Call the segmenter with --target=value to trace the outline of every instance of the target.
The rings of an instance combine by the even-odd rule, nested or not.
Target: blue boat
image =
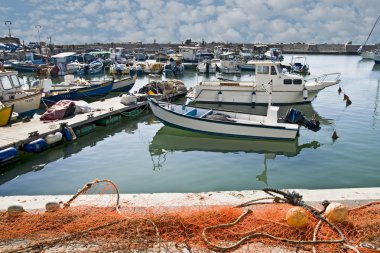
[[[23,72],[36,72],[40,69],[47,66],[46,64],[38,64],[34,63],[31,61],[26,61],[22,62],[11,62],[12,66],[12,68],[16,70],[16,71]]]
[[[99,60],[96,60],[92,62],[91,63],[86,65],[82,68],[77,70],[77,74],[82,76],[85,75],[92,75],[101,73],[103,69],[103,62]]]
[[[42,98],[43,103],[50,105],[64,99],[67,100],[77,100],[86,98],[91,97],[102,96],[107,94],[112,91],[113,84],[113,80],[110,80],[103,83],[97,82],[90,82],[90,85],[82,86],[71,86],[67,87],[61,86],[57,86],[49,92],[45,92]]]
[[[84,98],[98,96],[106,95],[106,94],[110,93],[113,87],[114,80],[110,80],[103,83],[98,83],[100,82],[95,83],[91,83],[93,84],[89,87],[87,88],[82,88],[77,90],[77,98]]]

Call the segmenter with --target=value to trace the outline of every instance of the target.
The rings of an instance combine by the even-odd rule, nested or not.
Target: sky
[[[188,39],[193,41],[245,43],[344,43],[351,41],[355,44],[363,44],[380,14],[380,0],[216,0],[63,0],[0,0],[0,15],[8,23],[0,25],[1,31],[0,36],[8,35],[8,25],[12,35],[27,43],[33,41],[47,41],[50,36],[54,44],[78,44],[104,42],[136,42],[140,41],[144,43],[180,43]],[[380,43],[380,20],[367,43],[371,44]]]

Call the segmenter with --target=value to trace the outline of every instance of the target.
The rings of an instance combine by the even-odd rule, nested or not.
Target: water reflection
[[[99,142],[118,133],[123,132],[133,135],[138,128],[138,124],[146,121],[152,114],[145,114],[137,118],[122,118],[122,121],[116,124],[105,127],[96,127],[95,132],[89,134],[78,138],[72,142],[62,144],[38,154],[32,153],[22,153],[18,162],[9,165],[2,168],[0,176],[0,186],[14,178],[27,173],[44,169],[46,165],[60,159],[66,159],[86,148],[96,146],[98,142]]]
[[[245,139],[229,138],[213,136],[187,131],[182,130],[166,126],[159,129],[149,145],[149,150],[153,163],[153,168],[156,170],[162,169],[165,162],[167,154],[178,151],[183,152],[195,151],[229,153],[251,153],[264,154],[264,170],[256,176],[257,180],[268,184],[266,159],[274,159],[278,155],[282,155],[288,157],[293,157],[299,154],[303,149],[316,148],[320,147],[320,142],[314,141],[300,145],[297,138],[295,141],[289,141],[253,139]]]

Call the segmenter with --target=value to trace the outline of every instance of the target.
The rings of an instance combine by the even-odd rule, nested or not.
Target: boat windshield
[[[17,88],[21,87],[21,85],[17,76],[13,75],[9,76],[11,77],[14,87]]]
[[[12,85],[12,84],[9,78],[7,77],[9,76],[1,76],[0,78],[0,82],[4,90],[8,90],[13,88]]]
[[[269,66],[257,66],[256,69],[256,73],[259,74],[268,74],[269,72]]]

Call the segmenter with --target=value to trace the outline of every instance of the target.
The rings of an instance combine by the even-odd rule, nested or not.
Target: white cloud
[[[88,14],[92,15],[97,14],[101,6],[100,5],[97,1],[94,1],[84,6],[82,10],[84,14]]]
[[[35,40],[36,34],[34,27],[37,23],[42,26],[41,33],[45,37],[51,35],[63,43],[72,44],[79,41],[88,43],[98,41],[147,41],[151,42],[155,39],[159,42],[180,42],[186,39],[200,40],[204,38],[207,42],[216,41],[253,42],[306,42],[323,43],[327,42],[342,43],[351,40],[355,43],[362,43],[366,38],[380,12],[380,6],[377,0],[294,0],[283,1],[271,0],[196,0],[192,1],[184,0],[95,0],[91,1],[83,0],[57,0],[53,1],[33,0],[29,1],[15,0],[5,0],[0,3],[0,11],[5,18],[12,21],[12,32],[23,40]],[[380,23],[370,38],[369,43],[380,42]],[[3,26],[2,34],[7,34],[7,27]],[[18,12],[11,12],[12,8]]]

